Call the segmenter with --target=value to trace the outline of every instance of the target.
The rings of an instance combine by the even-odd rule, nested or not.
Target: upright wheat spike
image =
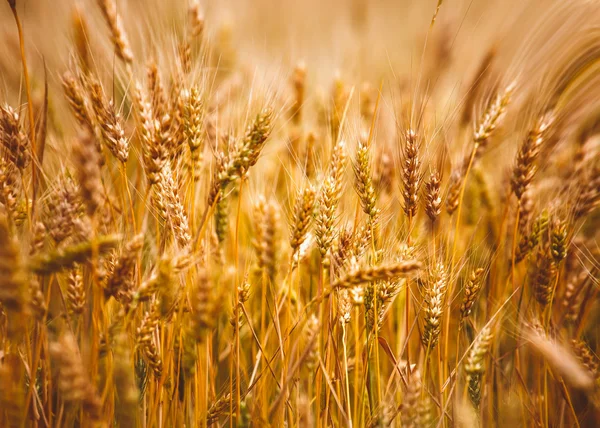
[[[468,317],[469,317],[472,311],[472,308],[479,293],[483,285],[484,273],[484,268],[477,268],[472,272],[466,285],[465,285],[463,301],[460,308],[461,314],[461,328],[462,326],[462,322]]]
[[[517,253],[515,257],[517,262],[519,262],[525,258],[533,249],[535,249],[546,231],[549,223],[549,217],[548,213],[545,209],[536,219],[531,226],[531,230],[528,236],[524,237],[519,244]]]
[[[161,378],[163,367],[163,362],[161,357],[159,348],[155,339],[156,331],[160,321],[159,316],[159,302],[156,298],[152,303],[149,310],[146,311],[137,330],[137,343],[141,350],[148,365],[149,365],[157,379]]]
[[[144,242],[144,238],[141,234],[133,237],[130,241],[126,243],[122,250],[120,255],[116,259],[113,270],[106,280],[106,284],[104,292],[108,296],[112,296],[122,302],[126,302],[131,299],[131,295],[134,287],[134,280],[133,276],[135,271],[135,264]]]
[[[151,111],[153,112],[154,118],[155,120],[160,121],[162,117],[166,114],[167,102],[165,91],[156,61],[152,60],[148,63],[146,72],[147,82],[147,93],[149,94]]]
[[[291,117],[293,122],[297,125],[302,122],[302,110],[305,98],[306,84],[306,67],[303,63],[299,63],[294,69],[291,80],[294,90],[294,102],[291,111]]]
[[[173,175],[173,171],[169,162],[167,162],[160,173],[155,190],[157,196],[160,200],[160,204],[164,207],[164,213],[167,221],[172,229],[175,238],[180,248],[185,249],[189,249],[191,242],[191,234],[187,214],[180,198]]]
[[[0,157],[0,202],[9,218],[15,218],[17,214],[18,201],[21,197],[21,189],[18,170],[14,164]]]
[[[246,133],[241,143],[234,152],[228,155],[218,173],[213,179],[208,198],[208,207],[213,206],[221,196],[222,191],[232,182],[236,179],[246,174],[249,168],[255,165],[259,158],[261,152],[272,130],[273,111],[269,108],[265,108],[255,118],[252,124],[248,126]]]
[[[67,308],[70,315],[78,316],[82,314],[84,310],[85,300],[85,290],[82,275],[80,269],[76,267],[69,272],[67,280],[67,287],[65,295],[65,299],[67,304]]]
[[[403,151],[402,178],[404,203],[403,208],[406,215],[410,220],[416,216],[418,205],[418,194],[421,182],[421,161],[419,158],[419,148],[417,144],[417,135],[411,128],[405,132],[405,145]]]
[[[536,254],[535,261],[535,265],[532,276],[532,284],[535,297],[538,302],[544,307],[549,304],[554,291],[554,278],[556,274],[556,264],[548,248],[540,247]]]
[[[126,63],[133,63],[133,54],[119,14],[118,14],[114,0],[97,0],[105,20],[111,32],[111,36],[117,56]]]
[[[83,365],[76,340],[71,333],[63,333],[57,342],[51,343],[49,351],[52,357],[57,362],[58,374],[58,387],[65,402],[76,405],[81,404],[85,412],[89,414],[92,419],[96,421],[102,419],[102,402],[88,376],[87,371]]]
[[[487,326],[480,331],[471,347],[464,366],[465,373],[467,374],[467,381],[469,397],[474,406],[478,409],[481,399],[481,387],[482,383],[481,380],[482,376],[485,372],[485,355],[489,350],[491,344],[492,336],[491,328]]]
[[[151,105],[141,84],[136,82],[134,88],[134,102],[137,112],[139,127],[138,131],[140,135],[142,143],[143,164],[149,185],[153,185],[158,182],[160,173],[167,160],[167,148],[165,145],[166,139],[161,137],[161,124],[154,117]]]
[[[309,185],[300,189],[298,192],[295,203],[292,221],[292,230],[290,236],[290,244],[293,254],[293,258],[296,256],[299,249],[306,240],[307,234],[314,215],[316,190],[314,186]]]
[[[576,198],[574,216],[576,220],[581,219],[594,210],[600,203],[600,166],[596,163],[595,167],[590,170],[588,175],[583,183],[576,183],[577,187],[581,189]]]
[[[428,392],[423,392],[423,385],[420,370],[416,368],[410,375],[409,380],[403,400],[401,411],[401,422],[403,427],[416,428],[428,427],[432,425],[433,419],[433,404]]]
[[[203,124],[204,122],[204,108],[199,89],[195,86],[188,90],[182,90],[180,98],[180,118],[183,131],[184,137],[188,144],[190,150],[192,163],[195,168],[199,168],[205,141]]]
[[[423,312],[424,324],[422,340],[424,346],[431,351],[436,345],[440,335],[445,296],[448,283],[448,271],[440,261],[430,272],[427,287],[424,293],[424,307]]]
[[[516,196],[520,200],[529,185],[535,176],[536,170],[535,162],[539,153],[540,147],[545,139],[552,121],[552,116],[548,115],[541,118],[532,130],[528,133],[527,137],[519,149],[516,159],[511,180],[511,186]]]
[[[339,141],[334,147],[329,171],[321,190],[319,198],[319,210],[316,219],[316,239],[322,257],[325,257],[331,247],[334,237],[334,227],[337,217],[336,213],[343,188],[343,179],[346,161],[346,151],[344,141]]]
[[[368,137],[359,139],[356,155],[356,159],[353,166],[355,175],[355,185],[356,191],[360,199],[361,205],[363,210],[370,218],[374,219],[378,216],[379,210],[375,207],[376,203],[376,198],[375,189],[373,185],[369,148],[366,141]]]
[[[7,105],[3,105],[0,109],[0,142],[5,151],[6,156],[19,170],[23,170],[29,165],[30,159],[29,147],[30,142],[27,136],[23,131],[20,122],[20,116],[17,111]]]
[[[78,188],[71,177],[68,176],[59,178],[57,185],[49,194],[46,201],[46,208],[43,221],[48,234],[57,246],[58,246],[71,236],[74,230],[74,220],[80,215],[83,210],[82,202],[79,196]]]
[[[448,185],[446,200],[446,209],[448,214],[452,215],[456,210],[458,208],[459,202],[460,193],[462,185],[462,176],[460,171],[455,169],[452,173],[450,177],[450,181]]]
[[[433,170],[425,186],[424,198],[425,202],[425,211],[431,222],[435,222],[436,218],[440,215],[442,202],[440,194],[440,182],[441,182],[439,174],[436,170]]]
[[[278,245],[278,232],[279,212],[276,206],[273,202],[267,202],[262,196],[257,203],[255,214],[257,229],[256,238],[254,244],[257,255],[259,270],[263,272],[270,281],[274,281],[277,273]]]
[[[197,341],[202,342],[204,341],[216,324],[216,316],[220,308],[220,304],[211,283],[208,271],[202,265],[199,269],[192,297],[192,317],[193,333]]]
[[[88,131],[93,132],[94,127],[92,119],[90,115],[89,108],[83,89],[80,84],[69,72],[64,72],[62,79],[62,84],[64,92],[73,114],[80,125],[88,130]]]
[[[490,137],[495,130],[510,101],[512,94],[516,87],[516,82],[513,82],[505,87],[503,91],[499,92],[487,107],[479,123],[475,127],[473,135],[473,140],[475,147],[475,158],[479,157],[488,142]],[[465,169],[468,165],[464,165]]]
[[[567,257],[567,228],[565,222],[560,220],[556,218],[552,223],[551,232],[551,252],[555,263],[558,264]]]
[[[85,133],[78,138],[73,148],[74,159],[77,170],[80,192],[82,199],[85,203],[87,210],[87,214],[91,217],[95,214],[97,209],[103,204],[104,200],[102,193],[102,188],[100,172],[98,164],[98,154],[95,146],[93,142],[93,138],[89,133]]]
[[[376,292],[376,300],[377,314],[375,314],[375,307],[370,303],[374,300],[368,297],[364,300],[366,315],[366,323],[368,331],[372,331],[375,325],[378,331],[381,329],[385,315],[388,310],[391,306],[395,298],[401,290],[401,286],[405,284],[397,279],[393,279],[391,280],[384,280],[379,282],[372,287],[374,292]],[[352,298],[351,303],[355,304],[357,294],[360,290],[360,287],[354,287],[349,294]],[[367,292],[370,292],[368,285]]]
[[[125,136],[123,119],[116,108],[113,100],[107,101],[101,85],[97,80],[91,79],[89,86],[90,98],[95,118],[96,123],[99,129],[102,140],[111,153],[122,163],[127,162],[129,154],[129,143]]]
[[[47,236],[46,227],[43,222],[39,221],[33,226],[33,230],[31,234],[31,240],[29,243],[29,255],[39,254],[43,250],[46,243],[46,234]]]
[[[46,299],[42,291],[39,280],[36,278],[32,278],[29,282],[29,306],[33,315],[37,321],[43,321],[47,313]]]

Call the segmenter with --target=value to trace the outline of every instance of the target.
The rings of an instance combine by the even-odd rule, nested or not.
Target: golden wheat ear
[[[82,361],[78,346],[74,336],[70,333],[63,333],[57,341],[50,344],[49,350],[52,359],[56,361],[57,367],[57,386],[64,401],[69,404],[76,405],[81,405],[84,411],[89,414],[92,420],[99,421],[103,420],[102,413],[102,401],[95,387],[91,382]]]
[[[448,284],[448,272],[446,267],[442,263],[438,263],[430,270],[427,286],[424,297],[423,327],[422,344],[430,351],[434,349],[439,340],[445,298]]]
[[[466,375],[467,388],[470,399],[475,408],[479,408],[482,396],[482,378],[485,372],[485,360],[491,346],[493,335],[490,327],[485,326],[478,334],[472,344],[466,360],[464,364],[464,368]]]
[[[132,63],[134,58],[127,35],[124,29],[121,18],[117,11],[115,0],[98,0],[98,4],[111,33],[111,39],[114,45],[117,56],[123,61],[128,64]]]

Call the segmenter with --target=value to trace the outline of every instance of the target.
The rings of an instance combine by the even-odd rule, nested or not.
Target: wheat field
[[[0,427],[593,427],[600,423],[600,209],[600,3],[592,0],[304,0],[172,0],[0,0],[0,328]]]

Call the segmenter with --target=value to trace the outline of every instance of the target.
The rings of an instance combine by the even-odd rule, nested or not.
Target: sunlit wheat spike
[[[47,233],[57,246],[70,237],[74,231],[74,222],[83,210],[83,203],[80,198],[78,189],[73,179],[67,176],[59,178],[54,188],[47,197],[45,206],[43,222]]]
[[[82,274],[79,268],[75,267],[68,274],[66,291],[65,295],[65,299],[67,303],[67,307],[69,314],[77,316],[83,313],[86,297]]]
[[[129,142],[126,137],[124,128],[123,119],[118,111],[117,111],[113,100],[107,101],[104,97],[103,91],[99,83],[93,81],[90,85],[92,108],[95,115],[95,119],[100,130],[100,134],[105,145],[118,160],[123,163],[127,162],[129,155]]]
[[[425,185],[424,195],[425,203],[425,212],[432,222],[434,222],[441,212],[442,206],[442,200],[440,194],[440,184],[441,180],[438,172],[434,170],[431,173],[428,180]]]
[[[530,1],[533,8],[514,7],[526,2],[350,0],[317,3],[297,1],[0,0],[0,397],[0,428],[61,426],[89,428],[128,427],[415,427],[534,426],[542,428],[598,425],[600,402],[599,280],[600,276],[600,0]]]
[[[173,175],[173,171],[168,161],[160,173],[155,187],[154,187],[162,212],[171,230],[180,249],[187,249],[191,243],[191,235],[188,217],[185,208],[182,203]]]
[[[272,281],[275,280],[277,269],[279,238],[279,219],[280,215],[277,206],[271,201],[267,201],[262,197],[260,197],[255,207],[256,237],[254,244],[257,255],[259,269]]]
[[[184,135],[192,154],[192,158],[198,158],[202,155],[202,151],[205,139],[204,136],[204,105],[199,88],[195,86],[188,90],[186,89],[181,92],[179,100],[180,104],[180,117]]]
[[[0,159],[0,201],[7,215],[13,218],[17,216],[18,203],[21,198],[21,181],[19,178],[18,170],[13,163],[4,159]]]
[[[554,278],[556,274],[556,264],[548,248],[540,247],[536,253],[535,260],[535,264],[532,270],[532,275],[531,280],[535,297],[538,302],[544,307],[549,304],[554,291]]]
[[[538,122],[528,134],[525,140],[518,151],[511,181],[511,185],[514,192],[518,199],[521,199],[535,175],[536,171],[536,167],[535,163],[541,147],[545,139],[553,119],[550,114],[539,119]]]
[[[458,207],[460,192],[463,181],[462,175],[459,170],[454,170],[451,175],[448,187],[446,199],[446,210],[451,216]]]
[[[363,211],[372,218],[377,217],[379,210],[375,207],[376,203],[376,195],[372,175],[369,148],[365,139],[361,137],[358,143],[355,161],[353,167],[355,175],[355,188],[360,200]]]
[[[167,153],[166,140],[161,132],[161,123],[154,118],[154,112],[152,111],[151,104],[145,91],[140,82],[135,82],[133,93],[134,103],[137,111],[138,123],[138,131],[141,137],[142,145],[143,164],[147,179],[152,186],[158,182],[160,173],[167,160]]]
[[[131,63],[133,60],[133,54],[126,34],[123,26],[121,17],[117,11],[115,0],[97,0],[105,20],[111,32],[111,38],[114,45],[117,56],[127,63]]]
[[[339,141],[334,147],[328,173],[322,186],[318,200],[318,212],[316,218],[316,239],[322,257],[325,257],[331,246],[334,238],[334,226],[337,220],[337,216],[336,212],[343,189],[343,180],[346,162],[346,150],[344,141]]]
[[[555,218],[552,223],[551,230],[551,252],[555,263],[559,263],[566,258],[567,254],[567,249],[568,245],[567,240],[567,226],[565,222],[557,218]]]
[[[69,71],[63,74],[62,80],[63,90],[71,108],[73,114],[80,125],[86,128],[90,131],[93,131],[93,122],[89,112],[89,106],[86,101],[86,97],[82,86]]]
[[[405,143],[403,151],[402,176],[401,175],[403,188],[402,194],[404,201],[403,209],[406,215],[410,218],[414,218],[417,214],[418,202],[418,194],[421,182],[421,161],[419,157],[419,147],[417,143],[417,135],[414,130],[410,129],[405,132]]]
[[[437,263],[430,271],[427,285],[425,290],[423,316],[424,324],[422,340],[424,346],[432,350],[436,345],[439,339],[441,328],[442,317],[444,309],[444,303],[448,282],[448,275],[447,268],[441,263]]]
[[[159,317],[158,300],[155,300],[151,305],[149,310],[145,313],[137,330],[137,344],[141,349],[145,359],[152,370],[156,378],[161,378],[163,367],[163,363],[155,336],[159,321]]]
[[[503,89],[497,93],[495,97],[491,100],[479,121],[475,126],[473,136],[473,140],[479,151],[479,147],[483,148],[487,143],[488,139],[495,130],[509,103],[510,103],[511,97],[516,87],[516,82],[512,82]]]
[[[466,360],[464,364],[464,369],[467,376],[467,381],[469,397],[475,407],[479,407],[482,393],[482,377],[485,372],[485,357],[491,345],[492,336],[491,327],[484,327],[479,333],[472,344]]]
[[[0,143],[3,148],[6,155],[15,166],[20,170],[22,170],[29,165],[31,155],[29,152],[30,141],[22,127],[20,113],[8,105],[4,105],[0,107]]]
[[[484,275],[484,268],[476,268],[471,274],[466,284],[465,284],[463,301],[460,308],[461,314],[461,323],[466,318],[470,316],[472,311],[473,306],[476,300],[483,285]]]
[[[249,168],[253,166],[257,163],[263,148],[272,131],[273,110],[268,107],[257,114],[253,121],[247,128],[245,135],[242,140],[233,151],[226,156],[219,156],[218,168],[213,176],[208,197],[208,205],[213,206],[221,197],[223,192],[229,184],[246,174]]]
[[[105,292],[106,296],[113,296],[118,300],[124,299],[127,300],[134,287],[134,280],[133,275],[135,272],[135,265],[138,255],[142,248],[144,239],[142,235],[135,235],[130,241],[126,243],[122,250],[120,255],[116,259],[113,269],[106,281]]]

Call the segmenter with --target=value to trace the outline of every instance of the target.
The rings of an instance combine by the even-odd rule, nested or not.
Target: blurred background
[[[545,15],[549,7],[560,2],[537,0],[447,0],[442,3],[436,24],[428,38],[429,26],[438,0],[309,0],[305,1],[281,0],[220,0],[202,2],[205,18],[205,36],[231,48],[238,61],[258,67],[267,66],[276,72],[288,73],[290,67],[301,61],[305,63],[312,83],[329,83],[335,71],[360,80],[370,80],[393,75],[416,79],[422,67],[449,67],[448,82],[437,83],[455,86],[463,82],[492,44],[497,44],[502,52],[511,55],[534,25]],[[111,68],[110,58],[103,58],[97,53],[111,48],[108,33],[95,0],[17,0],[17,6],[24,25],[33,75],[40,76],[45,61],[50,71],[63,68],[68,64],[71,42],[80,20],[91,30],[86,37],[100,67]],[[117,7],[136,53],[150,55],[172,48],[178,34],[183,34],[188,1],[118,0]],[[11,92],[10,84],[20,73],[17,37],[9,6],[5,0],[0,5],[1,41],[0,50],[0,92]]]
[[[382,114],[389,110],[394,117],[401,113],[398,101],[404,101],[414,110],[430,110],[432,119],[427,122],[438,128],[458,114],[480,80],[477,76],[485,69],[485,84],[479,97],[484,102],[489,94],[518,78],[520,89],[517,97],[527,97],[531,88],[553,78],[547,71],[557,72],[561,63],[581,47],[596,21],[588,0],[565,2],[553,0],[444,0],[432,27],[431,23],[438,4],[437,0],[252,0],[207,0],[200,3],[204,16],[203,38],[210,49],[205,60],[194,65],[196,72],[211,68],[224,75],[232,71],[245,74],[243,81],[271,97],[290,98],[290,83],[297,65],[305,70],[307,103],[313,102],[315,97],[327,97],[338,82],[355,88],[359,99],[362,86],[367,82],[375,92],[380,84],[384,95]],[[131,84],[115,55],[109,32],[96,0],[17,0],[17,8],[23,24],[34,98],[42,103],[45,74],[49,85],[49,107],[50,127],[61,137],[61,121],[52,119],[59,104],[65,102],[60,85],[62,73],[74,65],[77,52],[85,52],[91,68],[121,96]],[[116,5],[136,58],[132,65],[134,74],[143,75],[149,61],[155,61],[160,69],[167,70],[177,63],[178,48],[188,25],[189,1],[117,0]],[[17,33],[8,3],[3,0],[0,5],[0,99],[15,105],[22,99],[21,66]],[[515,126],[519,126],[520,115],[515,118]]]

